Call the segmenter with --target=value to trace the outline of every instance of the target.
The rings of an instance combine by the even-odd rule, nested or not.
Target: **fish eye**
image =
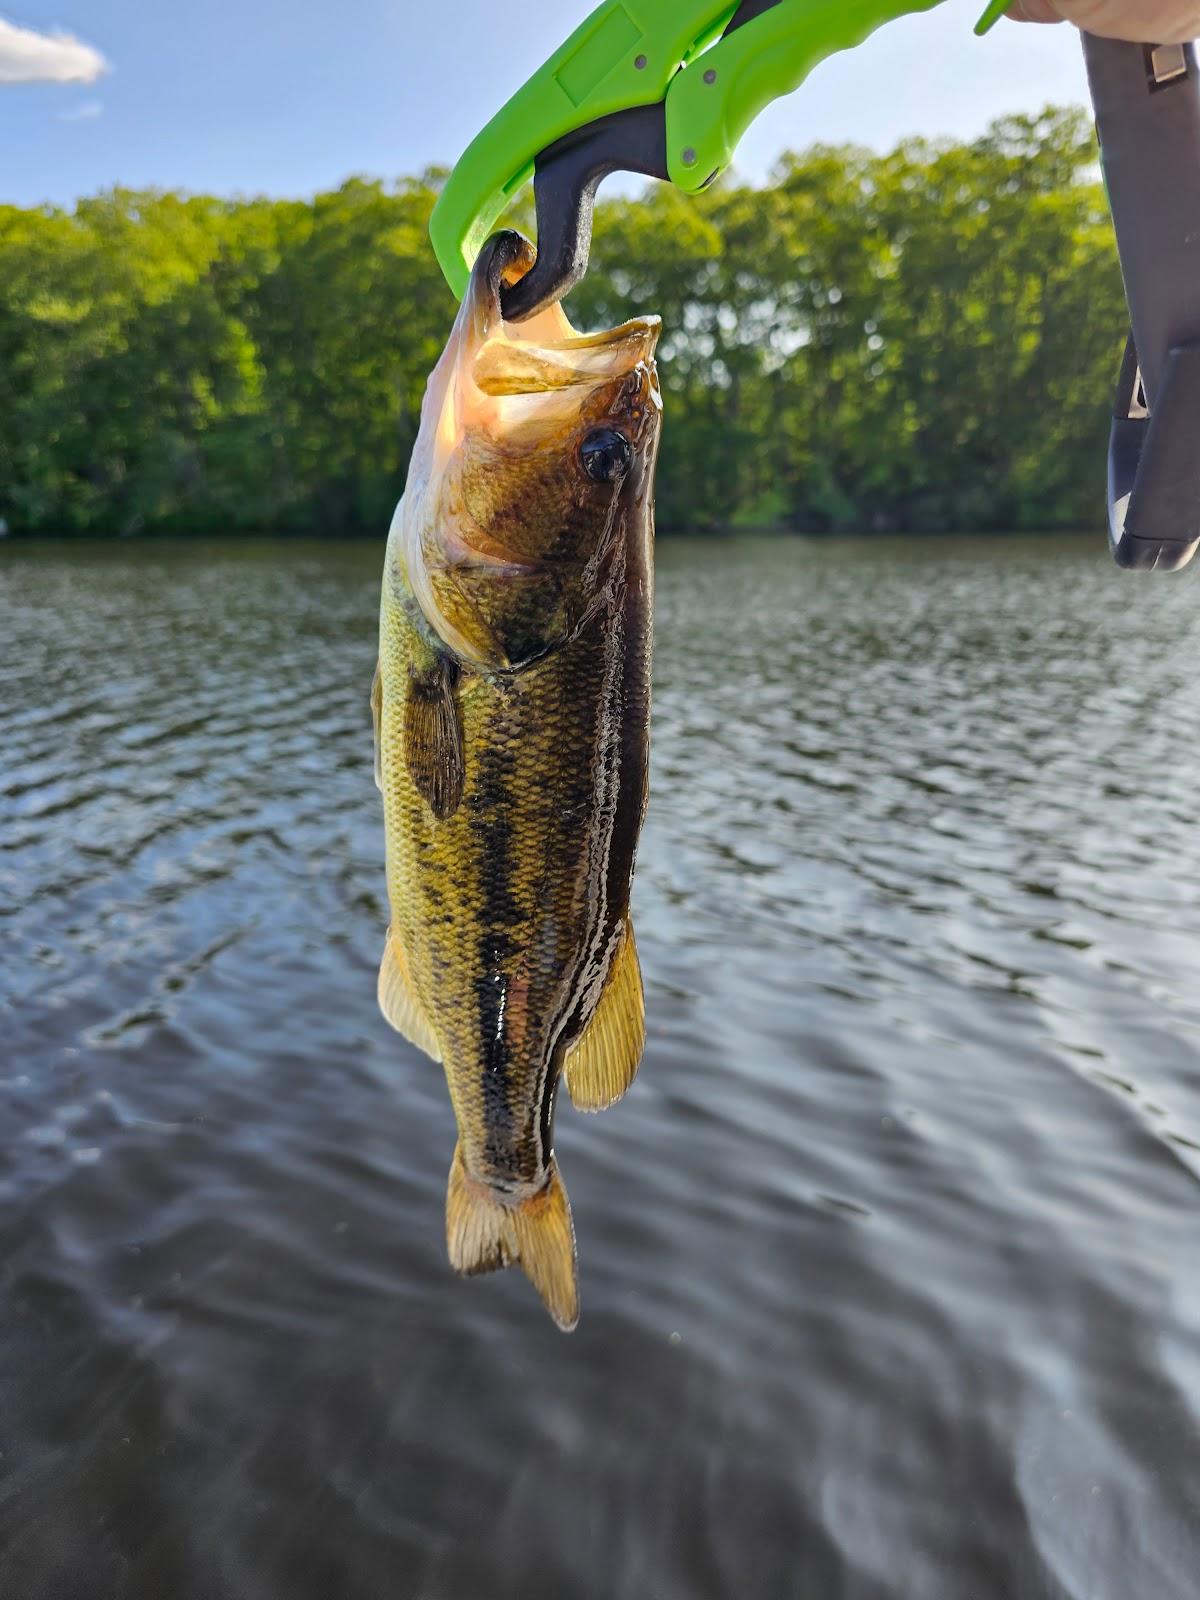
[[[589,432],[582,441],[579,452],[581,463],[588,477],[598,483],[612,483],[623,477],[630,469],[633,454],[630,442],[622,433],[610,427],[602,427]]]

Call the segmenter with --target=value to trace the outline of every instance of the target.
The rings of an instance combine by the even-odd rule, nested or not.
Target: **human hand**
[[[1016,0],[1007,14],[1016,20],[1041,23],[1069,21],[1095,35],[1158,44],[1186,42],[1200,36],[1200,5],[1193,0]]]

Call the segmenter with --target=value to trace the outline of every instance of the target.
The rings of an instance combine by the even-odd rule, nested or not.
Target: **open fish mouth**
[[[580,391],[618,382],[643,369],[649,387],[658,395],[653,360],[662,325],[658,317],[638,317],[606,331],[581,333],[574,328],[562,306],[556,303],[523,322],[507,322],[501,306],[501,286],[519,281],[537,260],[533,246],[520,234],[509,230],[490,239],[475,272],[464,313],[465,346],[460,356],[459,423],[464,427],[482,419],[470,407],[470,389],[475,390],[481,402],[544,397],[549,403],[528,413],[546,418],[555,411],[551,396],[562,395],[568,410]]]
[[[616,398],[625,386],[636,385],[650,409],[661,410],[654,354],[663,325],[658,317],[637,317],[607,331],[577,332],[561,305],[554,304],[524,322],[507,322],[502,313],[501,288],[519,280],[537,260],[533,245],[513,229],[491,237],[481,253],[449,343],[431,381],[428,399],[438,418],[432,454],[417,478],[434,479],[470,432],[512,441],[540,427],[551,433],[576,425],[585,409],[602,409],[605,392]]]

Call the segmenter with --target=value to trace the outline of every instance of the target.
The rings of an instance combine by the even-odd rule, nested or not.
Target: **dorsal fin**
[[[627,921],[624,937],[598,1005],[583,1034],[566,1055],[563,1072],[573,1104],[583,1112],[600,1112],[620,1100],[629,1088],[637,1071],[645,1046],[645,1018],[643,984],[631,921]]]
[[[377,991],[380,1008],[387,1021],[414,1045],[440,1063],[442,1057],[440,1045],[434,1028],[416,993],[401,944],[394,930],[389,930],[379,974]]]

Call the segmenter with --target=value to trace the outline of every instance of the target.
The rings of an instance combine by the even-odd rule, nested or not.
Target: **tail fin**
[[[515,1206],[507,1206],[495,1192],[469,1176],[462,1160],[461,1148],[456,1148],[447,1193],[447,1244],[451,1265],[464,1275],[475,1275],[519,1264],[539,1294],[548,1311],[562,1331],[569,1332],[578,1324],[579,1306],[575,1240],[569,1200],[552,1157],[548,1184],[539,1194]]]

